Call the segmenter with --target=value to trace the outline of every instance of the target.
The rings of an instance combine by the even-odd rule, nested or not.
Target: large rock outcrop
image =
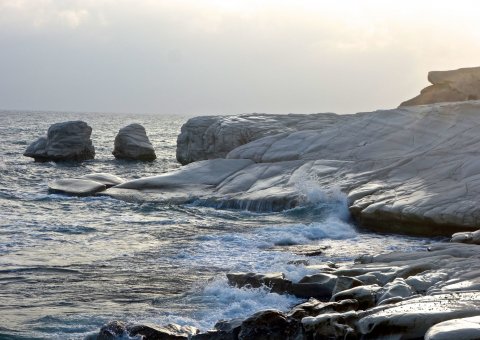
[[[478,156],[480,145],[480,101],[418,106],[342,116],[327,115],[329,124],[319,129],[287,132],[258,139],[234,149],[227,154],[226,159],[207,160],[190,164],[172,173],[128,182],[107,190],[106,194],[125,199],[189,201],[195,199],[202,199],[218,207],[258,210],[280,210],[293,207],[309,199],[308,192],[313,186],[326,190],[333,187],[347,194],[349,209],[358,222],[376,230],[431,235],[447,235],[460,230],[474,230],[480,223],[480,160]],[[282,115],[264,118],[282,120]],[[296,119],[304,120],[303,116]]]
[[[475,67],[471,68],[462,68],[457,70],[441,71],[433,71],[428,73],[428,80],[432,85],[424,88],[418,96],[402,103],[400,106],[407,106],[429,104],[443,102],[452,102],[459,101],[476,100],[480,99],[480,67]]]
[[[156,155],[153,147],[146,133],[145,129],[142,125],[134,123],[120,129],[115,139],[113,154],[117,159],[152,161],[156,159]]]
[[[82,161],[94,158],[95,154],[94,147],[90,138],[92,129],[88,124],[82,121],[67,121],[69,122],[58,123],[51,125],[46,136],[41,137],[30,145],[25,151],[24,156],[31,157],[40,162],[49,161]]]
[[[219,158],[224,158],[231,150],[260,138],[281,133],[291,133],[296,131],[313,129],[317,130],[329,126],[343,117],[333,114],[300,114],[278,115],[256,114],[245,114],[237,116],[204,116],[191,118],[183,125],[177,140],[177,160],[183,165],[196,161]]]

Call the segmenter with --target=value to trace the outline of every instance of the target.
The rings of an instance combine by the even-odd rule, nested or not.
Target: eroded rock
[[[53,161],[57,162],[62,161],[81,161],[93,159],[95,155],[94,147],[90,138],[92,129],[88,124],[82,121],[67,121],[69,122],[58,123],[51,125],[47,132],[47,136],[40,137],[37,141],[33,142],[25,151],[24,156],[31,157],[40,162]]]
[[[142,125],[134,123],[120,129],[116,137],[115,138],[113,154],[117,159],[133,160],[148,161],[152,161],[156,159],[156,155],[153,147],[146,133],[145,129]]]
[[[424,88],[418,96],[402,103],[401,106],[422,105],[443,102],[449,102],[473,100],[480,100],[480,67],[473,67],[471,68],[463,68],[455,70],[443,71],[433,71],[428,73],[428,80],[433,85]]]
[[[58,193],[77,196],[89,196],[102,191],[106,190],[106,185],[92,180],[84,179],[62,179],[54,181],[48,183],[49,191],[51,193]]]

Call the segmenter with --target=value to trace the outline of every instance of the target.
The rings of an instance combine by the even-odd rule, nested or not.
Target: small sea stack
[[[80,162],[85,160],[94,159],[95,155],[95,151],[91,138],[92,129],[85,121],[66,121],[68,122],[57,123],[50,126],[46,135],[39,138],[28,147],[24,153],[24,156],[34,158],[36,162],[61,161],[73,161]]]
[[[112,153],[117,159],[148,161],[152,161],[156,159],[156,155],[153,147],[146,133],[145,129],[141,124],[133,123],[119,130],[114,143],[114,149]]]

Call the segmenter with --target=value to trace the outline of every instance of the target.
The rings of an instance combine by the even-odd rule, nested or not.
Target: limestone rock
[[[480,245],[480,230],[478,230],[474,232],[462,232],[456,233],[452,235],[451,242],[474,244]]]
[[[134,123],[120,129],[115,139],[113,154],[117,159],[152,161],[156,159],[156,155],[153,147],[149,140],[145,129],[142,125]]]
[[[48,183],[50,193],[60,193],[69,195],[80,196],[89,196],[94,194],[98,192],[104,191],[107,187],[103,184],[92,180],[84,179],[63,179],[50,182]]]
[[[421,297],[394,304],[386,308],[377,307],[378,309],[367,313],[358,320],[357,327],[359,333],[366,335],[370,338],[384,338],[411,339],[423,337],[430,327],[440,322],[458,318],[480,315],[480,294],[477,292],[463,292],[461,293],[453,293],[438,295]]]
[[[254,114],[245,114],[238,116],[209,116],[195,117],[188,120],[182,127],[177,140],[177,160],[184,165],[195,161],[219,158],[224,158],[229,152],[237,147],[258,139],[263,137],[276,135],[282,133],[290,133],[295,131],[311,129],[320,129],[329,125],[342,118],[334,114],[322,114],[302,115],[298,114],[280,115]]]
[[[69,121],[62,123],[58,123],[51,125],[46,136],[41,137],[30,145],[25,151],[24,156],[31,157],[40,162],[49,161],[82,161],[94,158],[95,154],[94,147],[90,138],[92,130],[92,128],[82,121]]]
[[[118,185],[119,185],[125,182],[126,181],[117,176],[111,174],[105,173],[92,173],[80,177],[80,179],[85,179],[94,181],[103,184],[108,188]]]
[[[431,327],[428,331],[425,336],[425,340],[469,340],[480,339],[480,319],[479,315],[474,317],[464,318],[448,320],[437,324]]]
[[[421,94],[414,98],[402,103],[401,106],[405,106],[429,104],[441,102],[449,102],[473,100],[480,100],[480,67],[474,67],[472,68],[462,68],[457,70],[443,71],[433,71],[428,73],[428,79],[433,85],[427,87],[421,91]]]

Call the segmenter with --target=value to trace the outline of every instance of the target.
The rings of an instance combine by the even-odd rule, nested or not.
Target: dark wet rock
[[[290,264],[298,266],[307,266],[311,263],[307,260],[290,260],[292,261],[288,261],[287,264]]]
[[[377,296],[376,298],[377,293],[382,287],[375,285],[368,285],[366,286],[360,286],[345,290],[340,292],[336,294],[332,297],[332,301],[339,301],[349,299],[353,299],[358,301],[360,309],[366,309],[371,308],[375,306],[377,302]]]
[[[102,327],[99,332],[96,339],[99,340],[114,340],[118,338],[124,337],[128,335],[126,324],[120,321],[112,321],[107,324],[103,326]]]
[[[142,340],[176,340],[187,339],[192,336],[199,333],[198,329],[190,326],[182,326],[175,324],[169,324],[165,326],[160,326],[149,324],[141,324],[128,327],[128,331],[130,336],[142,336]]]
[[[341,313],[358,310],[359,305],[357,300],[344,300],[337,302],[322,302],[311,297],[308,301],[296,306],[289,312],[288,316],[298,320],[308,316],[317,316],[321,314],[332,313],[334,312]]]
[[[192,340],[238,340],[238,335],[240,331],[243,319],[233,319],[231,320],[221,320],[214,326],[214,330],[192,336]]]
[[[283,294],[291,290],[292,282],[285,279],[284,273],[257,274],[256,273],[228,273],[227,278],[230,284],[241,288],[242,287],[258,288],[264,286],[269,287],[271,291],[276,293]]]
[[[149,140],[144,127],[139,124],[131,124],[120,129],[115,139],[114,146],[113,155],[118,159],[148,161],[152,161],[156,159],[156,155],[153,147]]]
[[[309,298],[311,297],[324,300],[328,300],[332,297],[332,292],[331,285],[327,284],[319,283],[292,283],[288,290],[286,292],[301,298]]]
[[[350,311],[345,313],[330,313],[324,314],[314,317],[306,317],[302,320],[302,324],[306,340],[307,339],[357,339],[357,334],[354,325],[358,318],[358,314],[354,311]]]
[[[467,340],[480,339],[480,317],[476,316],[476,317],[463,318],[450,320],[439,323],[431,327],[428,331],[425,336],[425,340]]]
[[[81,161],[93,159],[95,155],[94,147],[90,138],[92,129],[88,124],[82,121],[67,121],[69,122],[58,123],[51,125],[46,136],[41,137],[31,144],[25,151],[24,156],[31,157],[40,162],[49,161]]]
[[[288,318],[286,315],[279,311],[273,310],[266,310],[254,314],[243,322],[238,336],[238,340],[256,339],[260,340],[287,339],[294,339],[301,334],[302,329],[300,323],[296,320]]]
[[[49,191],[51,193],[58,193],[77,196],[88,196],[106,190],[106,186],[103,184],[92,180],[82,179],[62,179],[48,183]]]
[[[117,176],[111,174],[105,173],[92,173],[80,177],[80,179],[85,179],[94,181],[103,184],[108,188],[124,183],[125,181],[121,178]]]

